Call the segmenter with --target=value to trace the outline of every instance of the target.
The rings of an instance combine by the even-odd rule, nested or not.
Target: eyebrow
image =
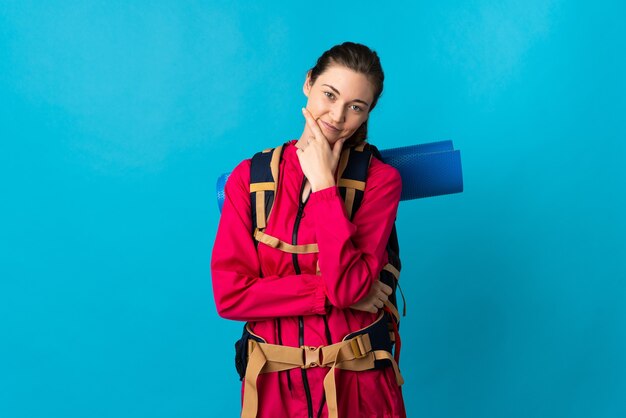
[[[340,96],[340,92],[334,87],[331,85],[325,84],[321,84],[324,86],[326,86],[333,90],[338,96]],[[370,105],[366,101],[359,99],[354,99],[353,102],[356,102],[361,103],[369,107]]]

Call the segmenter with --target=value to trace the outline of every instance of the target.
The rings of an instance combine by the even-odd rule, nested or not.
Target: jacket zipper
[[[302,200],[302,195],[306,181],[306,177],[304,177],[302,183],[299,195],[298,196],[298,210],[294,225],[292,236],[292,244],[297,246],[297,235],[300,222],[306,201],[308,201],[308,196],[304,203]],[[303,384],[307,400],[308,412],[308,417],[313,418],[313,413],[312,398],[306,371],[306,369],[301,369]],[[299,316],[299,342],[300,346],[304,346],[304,323],[303,316]],[[297,254],[293,252],[292,257],[293,263],[296,274],[302,274],[299,266]]]

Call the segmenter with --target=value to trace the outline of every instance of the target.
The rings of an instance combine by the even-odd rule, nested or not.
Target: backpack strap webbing
[[[279,170],[279,166],[284,146],[282,145],[272,149],[267,149],[254,155],[251,160],[250,181],[250,191],[252,222],[252,234],[257,228],[263,230],[267,225],[278,186]]]
[[[284,146],[280,146],[273,149],[268,149],[254,155],[251,161],[250,188],[250,193],[252,217],[252,229],[255,245],[260,242],[285,252],[298,254],[318,252],[317,244],[293,245],[284,242],[263,232],[267,225],[278,187],[279,173],[279,166]],[[383,158],[377,148],[370,144],[363,142],[357,146],[343,150],[338,164],[337,183],[349,219],[352,220],[362,203],[370,164],[372,156],[384,162]],[[404,303],[402,316],[406,316],[406,305],[402,291],[399,286],[399,278],[401,266],[396,228],[394,223],[387,246],[388,263],[380,273],[379,280],[391,287],[393,291],[384,309],[388,327],[386,331],[390,342],[396,345],[393,357],[394,363],[399,364],[400,344],[399,326],[400,318],[396,297],[396,288],[399,289]],[[318,261],[316,274],[321,274]]]
[[[250,193],[252,217],[252,232],[256,246],[260,242],[289,253],[305,254],[318,252],[317,244],[307,244],[293,245],[279,240],[263,232],[268,223],[278,187],[279,167],[284,148],[284,144],[275,148],[267,149],[254,155],[251,160],[250,181]],[[354,147],[347,148],[342,151],[338,165],[337,184],[348,216],[351,221],[363,201],[367,176],[372,156],[384,162],[378,148],[368,143],[364,142]],[[406,315],[406,302],[399,284],[399,274],[401,267],[399,255],[399,247],[396,228],[394,223],[387,246],[388,263],[379,276],[380,280],[395,290],[389,297],[392,306],[398,307],[395,289],[399,288],[403,303],[402,317]],[[397,324],[401,314],[396,310],[390,310]]]
[[[288,253],[305,254],[318,252],[317,244],[305,244],[295,245],[285,242],[263,232],[268,224],[278,188],[280,162],[284,148],[284,144],[272,149],[267,149],[254,155],[251,160],[250,177],[250,190],[252,225],[252,234],[255,239],[255,245],[261,242],[269,246]]]
[[[369,166],[372,157],[372,153],[369,146],[366,147],[366,143],[361,143],[357,147],[343,149],[338,166],[338,176],[337,185],[345,206],[350,221],[362,203]]]
[[[318,243],[309,244],[305,244],[293,245],[285,242],[277,238],[267,234],[258,229],[254,230],[254,237],[256,241],[261,242],[273,248],[281,250],[281,251],[293,254],[302,254],[319,253]]]
[[[314,367],[323,367],[331,369],[326,373],[323,383],[325,397],[327,401],[328,413],[329,418],[338,418],[338,410],[337,387],[335,377],[335,369],[354,371],[361,371],[374,369],[379,365],[385,367],[392,366],[398,386],[403,385],[404,381],[396,361],[391,352],[392,347],[383,313],[381,313],[376,321],[368,326],[346,336],[338,343],[316,347],[304,345],[297,347],[269,344],[256,338],[247,339],[247,354],[248,360],[245,368],[244,379],[245,390],[242,401],[242,418],[253,418],[257,416],[259,406],[258,397],[257,381],[260,374],[289,370],[297,368],[306,369]]]
[[[402,316],[406,316],[406,301],[399,283],[399,279],[401,267],[401,263],[399,255],[399,245],[395,223],[394,224],[387,244],[388,264],[383,269],[380,276],[381,281],[394,289],[394,291],[389,299],[392,305],[398,307],[395,289],[398,289],[402,298],[403,304],[403,309]],[[368,144],[367,147],[374,157],[384,162],[384,160],[379,150],[373,144]],[[392,313],[396,320],[396,324],[399,324],[399,312],[396,310]]]

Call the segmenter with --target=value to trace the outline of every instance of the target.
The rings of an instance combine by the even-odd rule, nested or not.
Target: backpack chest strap
[[[306,244],[302,244],[296,245],[290,244],[270,235],[265,233],[257,228],[254,233],[254,238],[258,241],[273,248],[280,250],[284,252],[295,254],[302,254],[319,253],[318,243]]]

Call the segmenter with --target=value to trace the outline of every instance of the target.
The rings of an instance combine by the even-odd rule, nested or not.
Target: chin
[[[331,138],[327,138],[328,142],[330,145],[334,145],[338,140],[342,138],[342,137],[337,136],[339,137]]]

